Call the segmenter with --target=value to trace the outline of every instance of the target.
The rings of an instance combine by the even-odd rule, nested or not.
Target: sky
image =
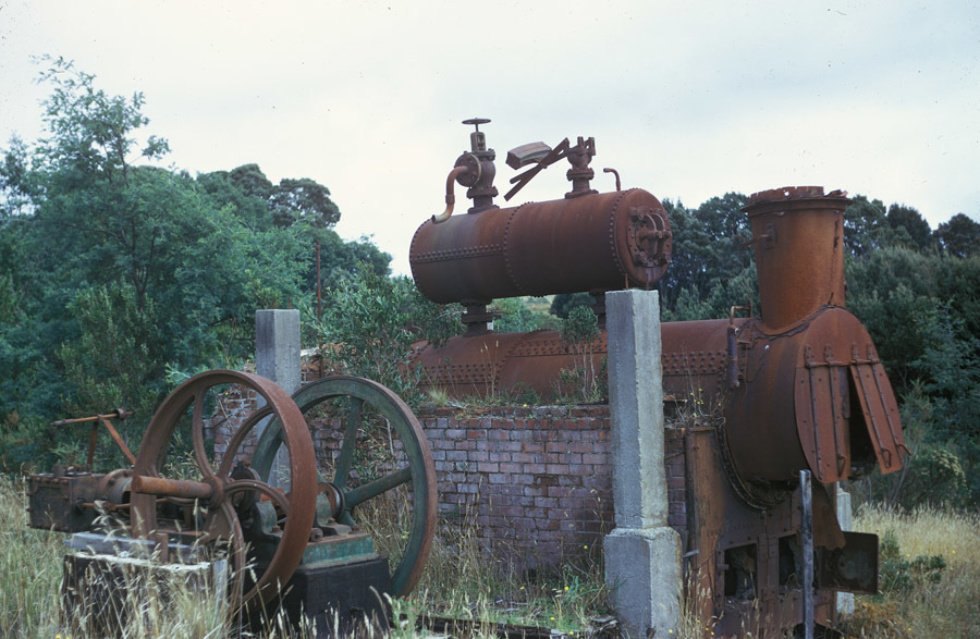
[[[336,229],[347,240],[367,236],[394,257],[393,272],[409,274],[408,247],[417,225],[444,208],[445,179],[459,154],[469,148],[468,117],[491,118],[482,128],[498,156],[496,185],[503,195],[514,172],[503,163],[507,150],[536,140],[555,146],[564,138],[595,137],[594,189],[613,191],[614,179],[601,168],[618,169],[625,187],[639,187],[690,207],[734,190],[745,194],[782,186],[817,185],[916,207],[934,227],[960,212],[980,221],[980,5],[975,0],[659,1],[522,0],[470,3],[435,0],[202,1],[166,0],[0,0],[0,148],[6,148],[13,133],[30,143],[44,134],[40,103],[51,89],[34,81],[44,67],[33,60],[44,55],[72,60],[110,94],[144,93],[148,132],[168,139],[172,150],[165,164],[195,174],[257,163],[271,180],[308,177],[328,186],[343,215]],[[561,198],[569,188],[561,166],[540,173],[510,204]]]

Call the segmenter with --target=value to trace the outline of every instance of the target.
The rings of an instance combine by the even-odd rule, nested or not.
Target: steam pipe
[[[468,171],[467,166],[458,166],[453,168],[447,177],[446,194],[445,200],[447,207],[441,214],[432,216],[432,222],[435,224],[448,220],[453,212],[455,202],[454,187],[454,183],[459,176]]]

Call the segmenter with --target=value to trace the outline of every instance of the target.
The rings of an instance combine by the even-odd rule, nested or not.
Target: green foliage
[[[344,278],[328,297],[323,319],[318,325],[320,343],[332,344],[335,350],[331,363],[334,370],[371,379],[387,386],[408,401],[415,403],[421,401],[416,387],[419,373],[410,363],[413,344],[423,339],[439,343],[461,330],[458,311],[433,304],[424,298],[408,278],[391,278],[377,274],[367,267],[351,276]]]
[[[887,530],[880,543],[879,589],[883,593],[909,591],[926,583],[935,584],[939,582],[946,567],[946,563],[942,555],[933,555],[927,556],[919,555],[913,558],[907,554],[903,556],[894,529]]]
[[[267,307],[309,307],[315,297],[317,241],[321,244],[323,280],[328,287],[362,262],[379,275],[387,274],[390,257],[366,240],[345,243],[330,228],[341,215],[325,187],[309,179],[285,179],[274,186],[255,163],[199,176],[146,164],[162,159],[169,149],[165,139],[143,133],[148,124],[142,94],[125,97],[109,95],[96,86],[95,76],[77,71],[69,61],[47,59],[50,66],[40,77],[53,91],[43,105],[48,135],[31,146],[15,138],[0,160],[0,423],[6,424],[0,436],[0,456],[18,446],[24,432],[49,445],[61,445],[42,435],[43,425],[55,419],[123,407],[139,410],[131,428],[144,426],[155,401],[167,388],[166,370],[194,370],[237,363],[253,354],[255,309]]]
[[[940,224],[936,231],[936,236],[942,249],[948,254],[957,257],[965,258],[980,253],[980,224],[960,212],[947,222]]]
[[[888,226],[885,206],[881,200],[870,200],[862,195],[857,195],[852,198],[850,205],[844,210],[844,241],[850,255],[860,257],[868,255],[876,249],[881,247],[883,236],[887,235]]]
[[[932,244],[932,231],[928,222],[915,208],[905,206],[894,203],[889,208],[886,217],[888,224],[896,233],[896,240],[909,247],[919,250],[924,250]]]
[[[752,250],[742,248],[742,243],[750,237],[747,218],[741,210],[747,199],[740,193],[728,193],[721,197],[715,197],[705,202],[697,209],[687,209],[680,203],[675,204],[668,200],[663,203],[669,215],[673,236],[673,249],[670,267],[657,287],[660,293],[662,308],[673,312],[683,291],[688,290],[687,296],[707,294],[723,297],[726,281],[752,264]],[[734,303],[745,304],[749,300],[743,299]]]
[[[64,365],[66,380],[76,388],[65,405],[71,416],[104,414],[122,406],[135,414],[118,429],[131,449],[135,450],[163,391],[159,366],[150,355],[151,347],[156,341],[155,318],[157,314],[152,304],[146,309],[138,308],[133,289],[122,284],[81,290],[68,306],[80,325],[80,335],[62,346],[58,354]],[[100,450],[102,467],[106,469],[119,468],[125,459],[113,444]],[[60,442],[81,442],[83,431],[69,429],[64,433],[58,433]]]
[[[494,301],[494,331],[500,333],[522,332],[556,328],[558,323],[553,315],[533,310],[529,307],[524,298],[507,298]]]
[[[597,374],[593,354],[601,334],[597,317],[590,307],[579,306],[571,309],[568,318],[562,322],[561,339],[567,351],[571,353],[575,364],[573,369],[563,369],[560,373],[555,394],[563,401],[576,402],[592,402],[601,401],[609,394],[606,379],[605,360],[601,364]]]
[[[568,318],[570,311],[575,308],[580,306],[591,307],[595,302],[594,298],[588,293],[580,292],[581,293],[559,294],[554,296],[550,309],[551,314],[563,320]]]

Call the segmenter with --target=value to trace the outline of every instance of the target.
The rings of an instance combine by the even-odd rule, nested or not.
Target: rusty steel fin
[[[899,450],[908,450],[904,443],[900,426],[898,408],[891,386],[880,363],[875,361],[851,363],[850,371],[860,408],[880,469],[883,474],[894,472],[902,468],[905,462]]]

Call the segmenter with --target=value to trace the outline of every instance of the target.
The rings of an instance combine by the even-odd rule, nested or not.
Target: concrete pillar
[[[661,357],[661,336],[658,293],[654,291],[629,290],[607,293],[608,365],[613,466],[613,494],[616,527],[604,540],[605,580],[612,593],[612,601],[625,635],[634,639],[643,639],[649,636],[666,637],[678,633],[682,579],[679,535],[668,524],[668,494],[664,464],[664,429]]]
[[[300,315],[297,309],[256,310],[256,365],[258,374],[275,382],[291,395],[301,386],[301,362]],[[277,454],[272,466],[269,480],[272,485],[288,490],[289,463],[287,450],[283,446]],[[267,419],[256,426],[256,433],[260,437],[269,420]]]
[[[295,309],[256,310],[255,322],[256,326],[256,365],[258,374],[274,381],[290,394],[299,389],[301,381],[300,372],[301,363],[300,354],[300,313]]]
[[[852,509],[851,494],[844,491],[840,482],[837,482],[837,488],[836,499],[838,520],[842,530],[850,532],[853,528]],[[855,609],[855,598],[853,593],[837,592],[836,597],[837,612],[841,614],[853,614]]]

